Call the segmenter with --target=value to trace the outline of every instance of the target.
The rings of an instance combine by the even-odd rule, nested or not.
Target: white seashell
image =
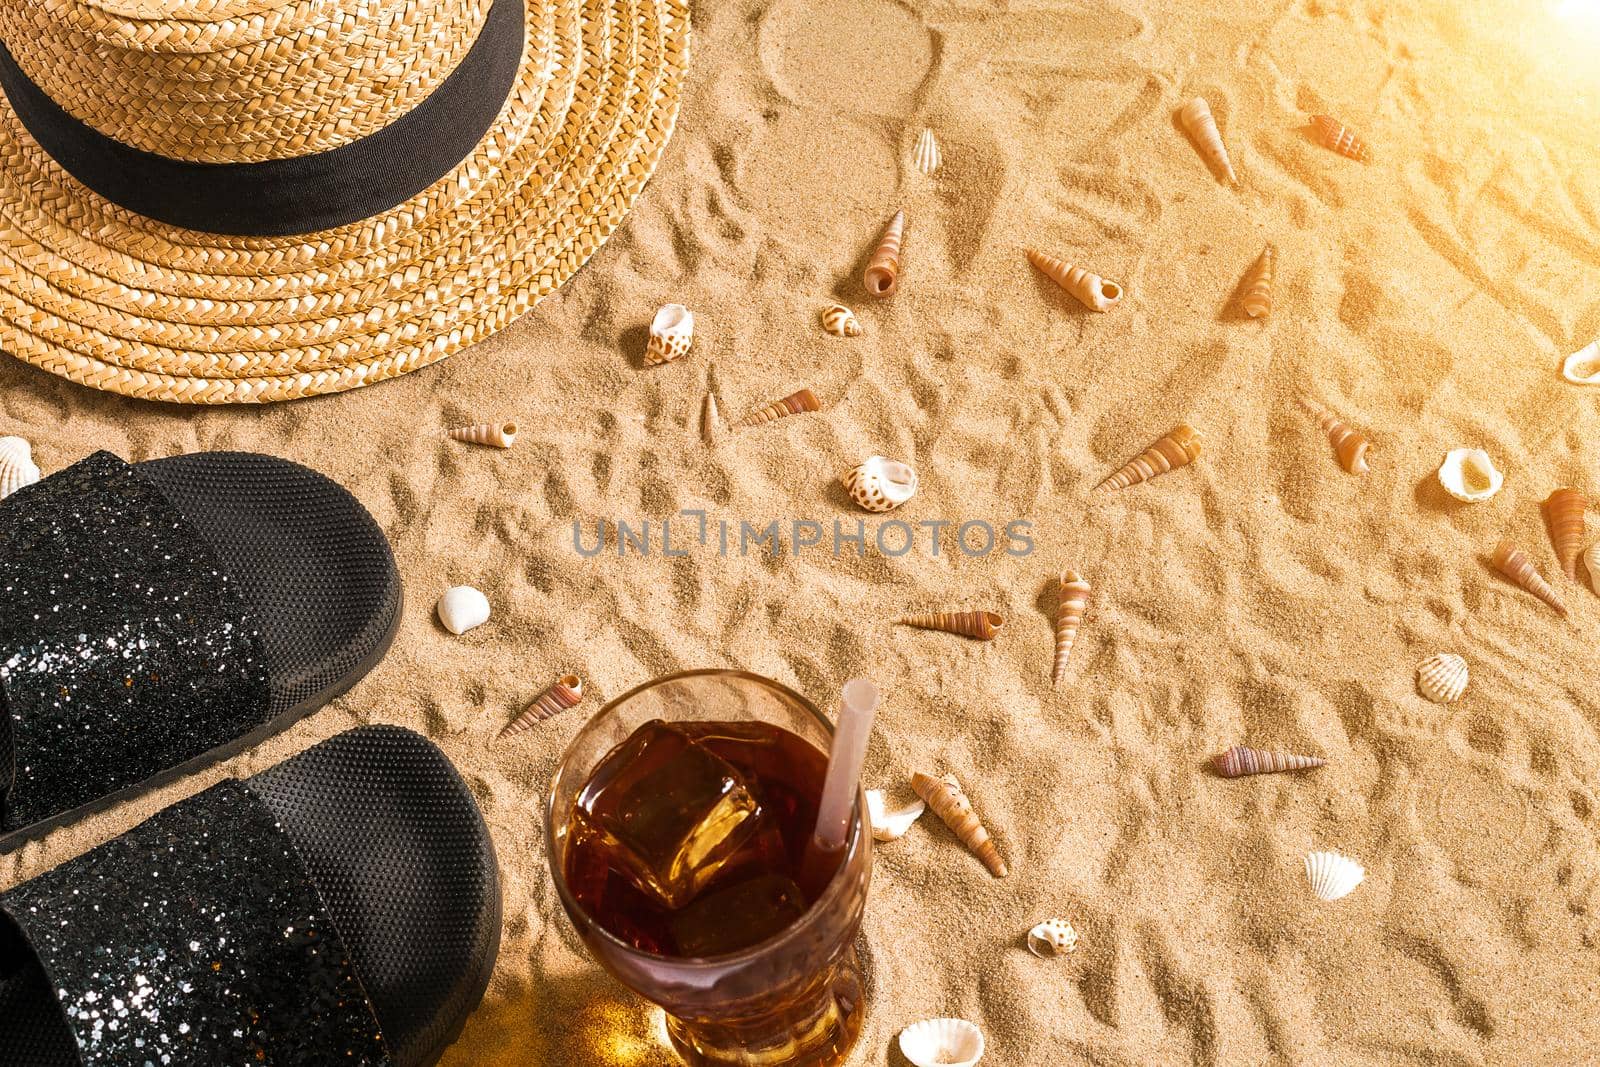
[[[1595,341],[1568,357],[1564,362],[1563,375],[1569,382],[1582,385],[1600,385],[1600,341]]]
[[[1028,933],[1027,942],[1030,952],[1041,958],[1049,958],[1074,951],[1078,940],[1078,934],[1066,920],[1058,918],[1052,918],[1038,924]]]
[[[924,129],[917,142],[913,154],[913,160],[915,167],[925,175],[931,176],[940,169],[942,162],[942,153],[931,129]]]
[[[1448,494],[1463,502],[1481,502],[1492,498],[1503,486],[1503,475],[1495,468],[1489,455],[1481,449],[1454,449],[1447,454],[1438,472],[1438,479]]]
[[[1461,656],[1450,653],[1438,653],[1420,664],[1417,671],[1417,686],[1422,695],[1436,703],[1449,704],[1459,699],[1467,687],[1469,680],[1468,663]]]
[[[1588,574],[1591,587],[1596,593],[1600,595],[1600,542],[1597,542],[1589,548],[1583,557]]]
[[[976,1025],[963,1019],[951,1018],[937,1018],[922,1021],[907,1027],[900,1033],[899,1044],[902,1054],[916,1067],[973,1067],[984,1054],[984,1037]]]
[[[447,590],[437,601],[436,610],[439,620],[451,633],[459,635],[487,621],[490,616],[490,605],[484,594],[471,586],[456,586]]]
[[[894,840],[905,834],[925,810],[926,803],[919,799],[906,806],[892,810],[888,810],[884,793],[880,790],[866,790],[866,796],[869,819],[874,839],[880,841]]]
[[[1366,873],[1359,862],[1335,852],[1319,851],[1308,854],[1305,860],[1307,877],[1314,893],[1324,901],[1335,901],[1349,895],[1364,879]]]
[[[872,512],[887,512],[911,499],[917,491],[918,479],[916,472],[909,465],[880,456],[873,456],[844,474],[841,479],[852,498],[863,508]]]
[[[694,328],[694,317],[691,311],[681,304],[666,304],[658,310],[650,327],[650,335],[644,359],[646,365],[657,365],[675,360],[687,354],[692,344]]]
[[[41,472],[32,460],[30,443],[23,438],[15,436],[0,437],[0,499],[7,497],[17,490],[40,481]]]

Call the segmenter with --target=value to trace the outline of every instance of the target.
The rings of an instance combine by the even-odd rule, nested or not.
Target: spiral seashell
[[[7,497],[19,489],[37,482],[41,479],[41,472],[31,458],[31,446],[26,439],[16,436],[0,437],[0,499]]]
[[[1347,472],[1359,474],[1368,473],[1369,467],[1366,459],[1369,443],[1364,436],[1350,427],[1339,417],[1308,398],[1302,397],[1300,401],[1302,407],[1316,419],[1332,445],[1339,463]]]
[[[1448,452],[1438,472],[1438,480],[1449,495],[1460,501],[1471,503],[1485,501],[1493,497],[1503,486],[1503,475],[1495,468],[1489,455],[1481,449],[1456,449]]]
[[[876,297],[888,297],[896,291],[900,266],[900,254],[905,217],[903,211],[899,211],[888,226],[863,275],[863,283],[868,293]]]
[[[1528,556],[1509,541],[1504,540],[1499,543],[1492,556],[1493,565],[1514,584],[1537,597],[1563,617],[1567,617],[1567,609],[1554,590],[1539,573]]]
[[[694,314],[683,305],[674,303],[661,306],[651,323],[644,361],[646,365],[658,365],[678,359],[688,353],[693,342],[694,326]]]
[[[1202,155],[1215,170],[1225,175],[1230,184],[1237,181],[1228,153],[1208,104],[1203,98],[1196,97],[1183,107],[1180,112],[1181,121],[1195,142]]]
[[[1552,543],[1563,571],[1570,578],[1576,580],[1578,560],[1585,535],[1585,518],[1588,502],[1580,492],[1571,488],[1558,488],[1543,502],[1542,509]]]
[[[931,176],[939,170],[942,164],[942,153],[931,129],[924,129],[918,139],[913,152],[913,163],[917,170],[927,176]]]
[[[1137,457],[1105,479],[1097,488],[1118,490],[1137,484],[1191,463],[1201,452],[1201,441],[1199,433],[1186,424],[1180,424]]]
[[[959,1018],[935,1018],[915,1023],[901,1032],[899,1042],[902,1055],[915,1067],[975,1067],[983,1055],[985,1047],[983,1035],[976,1025]]]
[[[1312,117],[1312,121],[1318,131],[1324,145],[1328,148],[1349,158],[1365,163],[1370,162],[1370,153],[1368,147],[1362,139],[1346,126],[1332,117],[1318,114]]]
[[[822,406],[810,389],[802,389],[782,399],[767,405],[747,415],[731,425],[735,429],[743,429],[768,423],[791,415],[819,411]]]
[[[905,834],[926,809],[926,802],[919,799],[908,805],[892,810],[888,809],[884,793],[880,790],[866,790],[865,795],[873,838],[878,841],[888,841],[897,839]]]
[[[517,423],[512,422],[484,423],[446,430],[446,434],[450,439],[476,444],[508,449],[512,447],[518,433]]]
[[[1059,684],[1064,674],[1076,636],[1084,614],[1091,587],[1078,573],[1069,569],[1061,572],[1058,581],[1057,611],[1055,625],[1055,648],[1052,672],[1052,685]]]
[[[1027,937],[1027,945],[1030,952],[1041,958],[1049,958],[1072,952],[1078,943],[1078,934],[1065,919],[1053,918],[1039,923],[1030,930]]]
[[[579,676],[568,674],[560,677],[515,718],[504,726],[497,736],[498,739],[527,732],[537,724],[577,705],[582,700],[583,686]]]
[[[1469,671],[1467,662],[1463,657],[1450,653],[1438,653],[1421,662],[1417,670],[1417,688],[1422,695],[1435,703],[1448,704],[1457,700],[1464,694],[1469,682]]]
[[[941,780],[916,772],[912,780],[913,789],[954,833],[967,849],[979,858],[994,877],[1003,878],[1008,875],[1008,868],[954,776],[948,774]]]
[[[1220,776],[1230,778],[1252,775],[1307,770],[1325,766],[1326,760],[1316,757],[1261,750],[1236,744],[1213,758],[1213,767]]]
[[[459,635],[487,621],[490,616],[490,604],[482,592],[471,586],[457,586],[447,590],[436,603],[436,612],[442,625],[453,634]]]
[[[1270,314],[1273,304],[1276,252],[1274,246],[1268,243],[1247,275],[1242,303],[1243,309],[1251,318],[1259,318]]]
[[[1595,341],[1567,357],[1563,364],[1563,376],[1570,382],[1581,385],[1600,385],[1600,341]]]
[[[703,442],[708,446],[714,443],[719,424],[719,415],[717,402],[714,393],[708,390],[704,397],[701,418],[701,434]]]
[[[821,317],[822,324],[825,331],[836,336],[853,337],[861,335],[862,327],[850,308],[839,304],[831,304],[823,310]]]
[[[1060,259],[1029,248],[1024,252],[1030,263],[1089,308],[1098,312],[1108,311],[1122,300],[1123,293],[1121,287],[1083,268],[1071,265]]]
[[[1307,877],[1313,891],[1319,899],[1329,902],[1338,900],[1350,894],[1364,879],[1366,873],[1359,862],[1335,852],[1319,851],[1308,854],[1305,860]]]
[[[1003,617],[996,613],[987,611],[970,611],[955,613],[927,613],[905,617],[897,620],[901,624],[923,629],[943,631],[983,641],[994,640],[1004,624]]]
[[[845,473],[841,479],[850,496],[865,510],[880,513],[887,512],[911,499],[917,490],[918,480],[916,471],[909,465],[880,456],[873,456]]]

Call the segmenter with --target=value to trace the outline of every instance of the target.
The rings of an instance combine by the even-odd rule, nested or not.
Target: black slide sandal
[[[391,726],[350,730],[250,779],[227,781],[158,814],[112,842],[0,895],[0,1063],[12,1067],[121,1067],[146,1062],[192,1065],[263,1062],[293,1067],[340,1063],[429,1067],[454,1040],[486,989],[500,945],[501,899],[492,841],[468,789],[442,753],[418,734]]]
[[[344,692],[382,659],[400,622],[401,583],[385,536],[360,503],[337,483],[300,465],[270,456],[219,451],[129,464],[101,452],[0,502],[0,851],[241,751],[290,725]]]

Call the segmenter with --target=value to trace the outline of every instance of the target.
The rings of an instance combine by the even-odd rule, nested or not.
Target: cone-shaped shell
[[[455,440],[505,449],[512,447],[518,433],[517,423],[512,422],[484,423],[450,429],[446,431],[448,437]]]
[[[1049,958],[1072,952],[1078,943],[1078,934],[1065,919],[1053,918],[1039,923],[1028,932],[1027,945],[1031,953],[1041,958]]]
[[[862,332],[862,327],[850,308],[839,304],[832,304],[824,309],[821,316],[822,325],[826,332],[837,336],[852,337],[859,336]]]
[[[1255,262],[1247,276],[1241,306],[1250,317],[1259,318],[1270,314],[1273,304],[1276,253],[1274,245],[1268,244]]]
[[[1326,760],[1316,757],[1261,750],[1237,744],[1213,758],[1213,766],[1218,774],[1229,779],[1250,775],[1306,770],[1325,766]]]
[[[955,834],[965,847],[980,859],[993,876],[1004,879],[1008,873],[1008,868],[954,776],[947,775],[941,780],[917,772],[912,779],[913,790]]]
[[[1323,144],[1330,149],[1349,158],[1365,163],[1370,161],[1370,153],[1368,147],[1362,139],[1342,123],[1332,117],[1320,114],[1313,116],[1312,121],[1318,132]]]
[[[1439,482],[1449,495],[1460,501],[1471,503],[1485,501],[1496,495],[1503,485],[1503,474],[1495,468],[1489,455],[1481,449],[1454,449],[1447,453],[1437,475]]]
[[[792,415],[809,412],[815,412],[821,409],[820,403],[810,389],[803,389],[752,412],[733,424],[733,428],[740,429],[761,425]]]
[[[942,153],[931,129],[924,129],[918,139],[913,152],[913,165],[924,175],[931,176],[939,170],[942,164]]]
[[[918,479],[916,471],[910,465],[880,456],[872,456],[843,475],[841,479],[848,493],[860,506],[869,511],[879,513],[887,512],[911,499],[917,491]]]
[[[1085,611],[1091,587],[1078,573],[1069,569],[1061,572],[1058,581],[1057,607],[1055,625],[1055,647],[1052,671],[1052,684],[1058,684],[1064,675],[1073,645]]]
[[[682,304],[667,304],[660,308],[652,321],[644,360],[647,365],[658,365],[678,359],[687,354],[692,344],[694,331],[694,317],[692,312]]]
[[[898,620],[901,624],[924,629],[944,631],[984,641],[994,640],[1004,624],[1003,617],[996,613],[987,611],[970,611],[955,613],[929,613],[910,616]]]
[[[1492,555],[1492,563],[1506,578],[1521,588],[1537,597],[1563,617],[1567,616],[1567,609],[1555,591],[1539,573],[1528,556],[1509,541],[1501,541]]]
[[[515,718],[499,731],[499,738],[524,733],[537,724],[577,705],[582,699],[583,686],[578,676],[569,674],[559,678]]]
[[[901,1032],[899,1042],[901,1053],[915,1067],[975,1067],[984,1053],[985,1045],[983,1035],[975,1024],[959,1018],[935,1018],[915,1023]]]
[[[703,442],[707,445],[713,444],[719,425],[719,415],[717,402],[713,393],[709,391],[704,396],[701,419],[701,434]]]
[[[1469,683],[1469,671],[1467,662],[1463,657],[1450,653],[1438,653],[1423,661],[1417,668],[1417,687],[1420,693],[1428,699],[1439,704],[1453,703],[1463,695]]]
[[[1305,861],[1307,878],[1315,895],[1321,900],[1331,902],[1347,896],[1364,880],[1365,872],[1360,863],[1339,853],[1318,851],[1308,854]]]
[[[1368,473],[1369,467],[1366,459],[1369,443],[1365,436],[1352,428],[1335,414],[1311,400],[1302,397],[1301,402],[1303,408],[1316,419],[1334,449],[1338,462],[1347,472],[1359,474]]]
[[[31,458],[31,446],[26,439],[15,436],[0,437],[0,500],[21,488],[39,481],[42,474]]]
[[[1123,489],[1191,463],[1201,453],[1201,441],[1199,433],[1186,424],[1180,424],[1137,457],[1105,479],[1097,488],[1104,489]]]
[[[868,293],[876,297],[887,297],[896,290],[900,268],[900,254],[905,217],[901,210],[895,215],[868,264],[863,276],[863,283]]]
[[[1581,385],[1600,385],[1600,341],[1595,341],[1567,357],[1563,364],[1563,376],[1570,382]]]
[[[1075,297],[1086,306],[1097,312],[1105,312],[1116,306],[1122,299],[1123,289],[1115,283],[1108,281],[1084,268],[1071,265],[1060,259],[1029,248],[1024,251],[1028,261],[1057,284]]]
[[[1550,538],[1563,571],[1570,578],[1576,580],[1578,559],[1583,547],[1585,532],[1585,518],[1588,502],[1582,494],[1571,488],[1558,488],[1544,501],[1542,508]]]
[[[1230,184],[1237,181],[1226,147],[1221,137],[1209,105],[1203,98],[1196,97],[1183,107],[1180,112],[1181,121],[1195,142],[1202,155],[1214,170],[1225,176]]]

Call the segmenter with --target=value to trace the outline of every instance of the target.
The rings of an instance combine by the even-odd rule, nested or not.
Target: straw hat
[[[73,381],[142,398],[198,403],[273,401],[349,389],[433,363],[505,326],[573,274],[617,226],[652,173],[672,130],[688,56],[688,0],[0,0],[0,349]]]

